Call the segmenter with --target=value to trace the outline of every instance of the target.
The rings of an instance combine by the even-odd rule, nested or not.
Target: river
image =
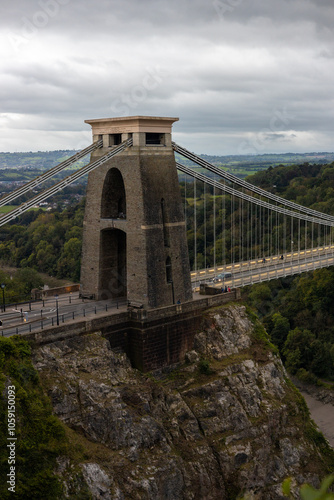
[[[307,387],[305,386],[301,387],[299,383],[294,380],[295,385],[297,385],[307,404],[310,411],[311,417],[317,425],[320,430],[328,441],[331,447],[334,448],[334,406],[332,397],[329,398],[317,397],[317,389],[314,387]],[[319,390],[319,396],[323,395],[324,391]],[[326,402],[322,399],[328,399],[332,402]]]

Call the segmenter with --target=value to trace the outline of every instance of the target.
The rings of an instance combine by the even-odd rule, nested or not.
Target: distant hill
[[[292,153],[276,154],[250,155],[230,155],[224,156],[204,155],[200,155],[203,159],[228,171],[241,178],[243,178],[260,170],[265,170],[269,168],[281,165],[284,166],[307,163],[314,164],[323,164],[332,163],[334,160],[334,152],[315,152],[313,153]],[[189,160],[185,159],[179,155],[176,155],[179,161],[187,166],[193,163]]]
[[[68,158],[74,155],[77,151],[73,150],[55,150],[57,151],[34,152],[0,153],[0,169],[14,168],[15,169],[33,169],[44,170],[49,169]]]
[[[77,153],[77,150],[56,150],[58,151],[35,152],[9,153],[0,153],[0,197],[33,179]],[[74,184],[69,186],[48,200],[47,208],[53,208],[59,204],[62,208],[72,203],[77,203],[85,193],[85,187],[87,180],[87,176],[84,176]],[[89,154],[49,180],[34,189],[33,194],[45,189],[62,179],[89,162]],[[15,200],[14,205],[22,203],[31,197],[31,193]],[[9,207],[1,207],[0,212],[3,213],[7,211]]]
[[[308,163],[313,164],[326,164],[334,161],[334,152],[316,152],[312,153],[295,154],[293,153],[277,154],[249,155],[228,155],[224,156],[210,155],[199,155],[204,159],[242,178],[247,176],[260,170],[264,170],[270,167]],[[4,152],[0,153],[0,181],[12,181],[28,180],[33,178],[38,175],[40,171],[48,170],[54,166],[77,153],[77,150],[57,150],[55,151],[49,151],[8,153]],[[177,160],[186,165],[190,165],[192,162],[176,154]],[[88,162],[89,156],[79,161],[76,166],[81,166]]]

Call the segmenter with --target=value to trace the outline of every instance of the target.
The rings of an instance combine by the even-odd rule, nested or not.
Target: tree
[[[330,348],[329,344],[325,344],[318,339],[316,339],[312,344],[313,355],[313,359],[310,366],[311,371],[318,377],[329,377],[333,375],[334,369],[333,361],[331,357]]]
[[[300,491],[300,495],[302,500],[334,500],[334,494],[329,492],[328,490],[331,486],[334,480],[334,475],[331,475],[324,478],[321,483],[320,490],[316,490],[311,485],[305,484],[301,487]],[[291,499],[296,498],[292,495],[291,486],[291,478],[288,478],[283,482],[282,489],[284,496],[285,496]]]
[[[252,306],[256,307],[263,317],[270,309],[270,304],[272,297],[272,293],[269,285],[265,283],[262,283],[258,285],[253,285],[249,293],[248,298],[250,299]]]
[[[43,280],[35,269],[28,268],[24,268],[18,270],[15,274],[13,281],[13,284],[16,285],[22,294],[29,294],[33,288],[39,288],[43,286]]]
[[[272,319],[272,329],[270,335],[272,341],[279,349],[281,351],[287,338],[290,328],[290,323],[288,319],[283,316],[279,312],[273,314]]]
[[[82,246],[81,241],[77,238],[72,238],[65,243],[59,260],[57,266],[57,276],[66,276],[75,281],[80,281],[80,274],[81,252]]]
[[[296,328],[289,332],[287,339],[284,344],[283,353],[286,359],[286,367],[294,374],[301,368],[308,370],[313,359],[313,353],[312,344],[315,339],[315,335],[308,330],[299,328]]]

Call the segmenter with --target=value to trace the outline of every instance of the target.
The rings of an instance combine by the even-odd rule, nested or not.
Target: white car
[[[214,277],[213,280],[214,284],[216,282],[220,282],[224,281],[224,280],[232,277],[232,273],[230,272],[223,272]]]

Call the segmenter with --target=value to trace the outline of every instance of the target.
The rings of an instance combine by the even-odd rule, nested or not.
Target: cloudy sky
[[[0,151],[28,151],[62,149],[81,149],[91,142],[90,127],[84,123],[85,119],[120,116],[144,115],[180,117],[173,129],[174,140],[198,153],[215,154],[241,154],[245,153],[333,151],[334,112],[333,108],[334,46],[334,4],[331,0],[109,0],[13,0],[2,3],[0,21],[1,72],[0,83],[1,108],[0,113]]]

